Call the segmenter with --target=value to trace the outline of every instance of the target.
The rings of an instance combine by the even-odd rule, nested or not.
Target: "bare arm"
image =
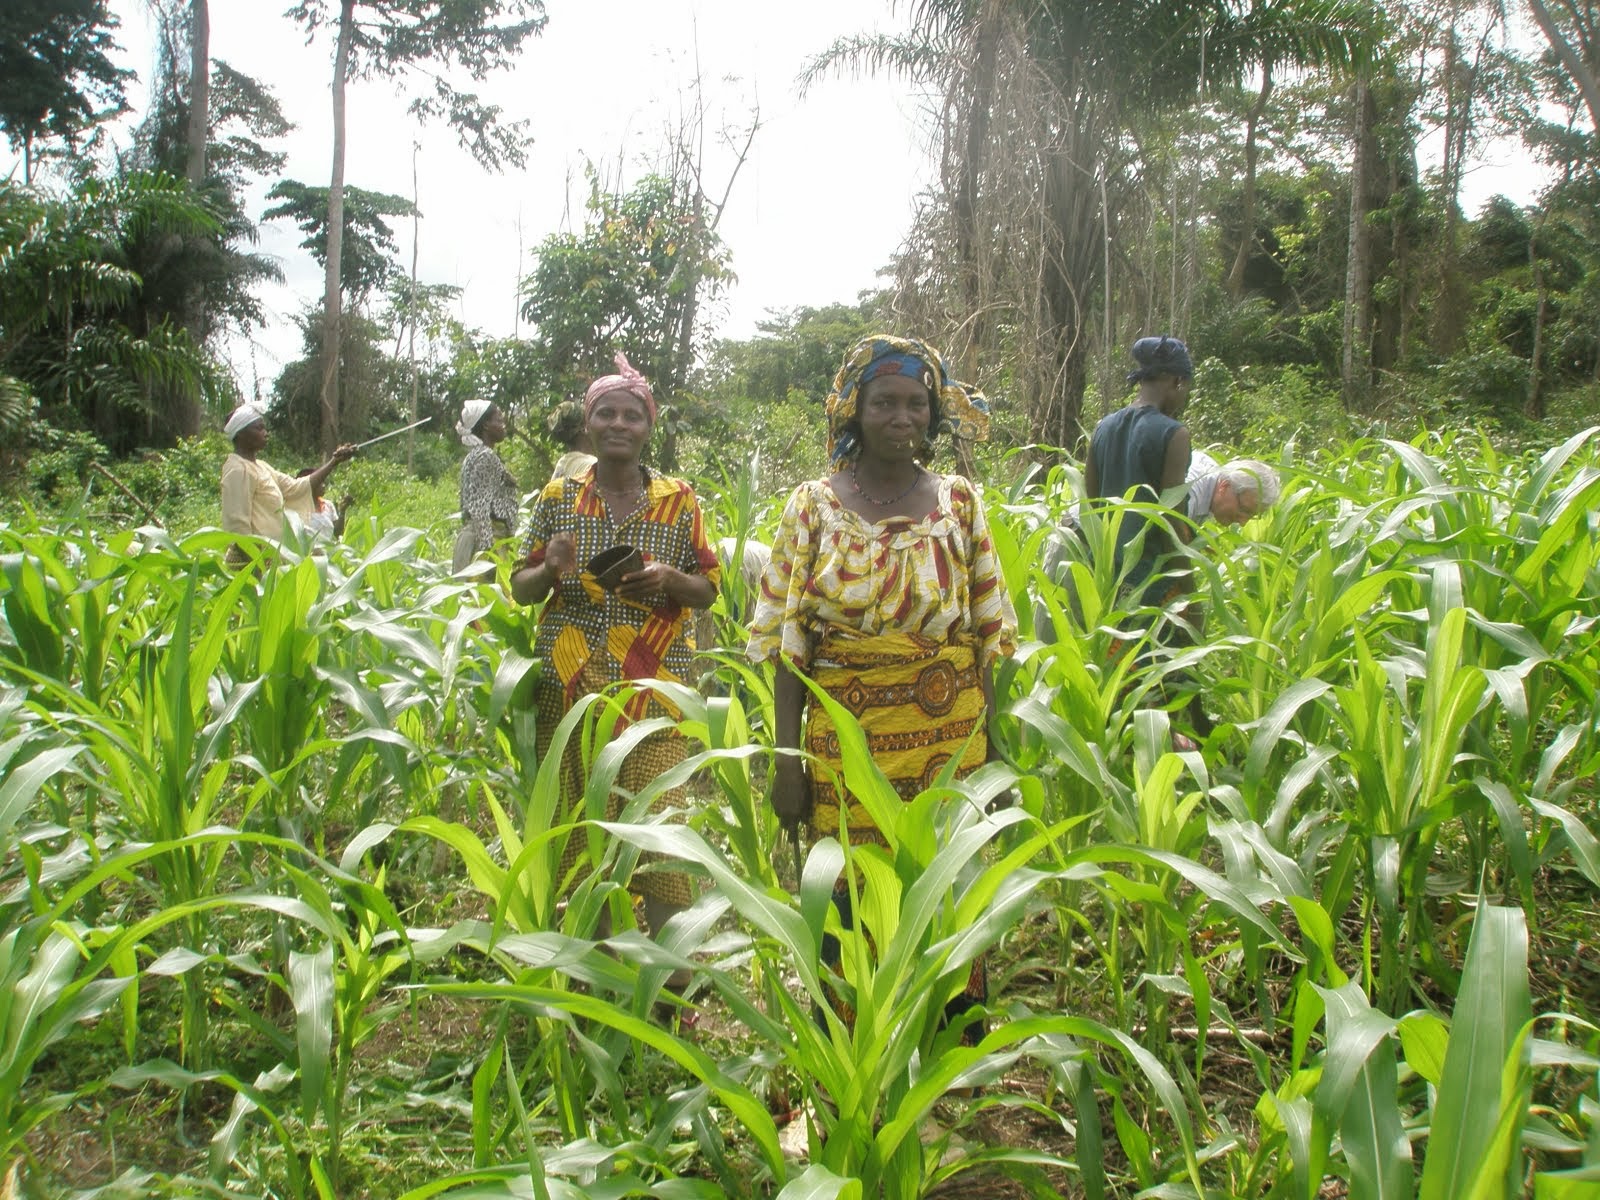
[[[1191,437],[1186,427],[1180,426],[1173,434],[1167,444],[1161,479],[1161,491],[1164,495],[1169,489],[1180,487],[1186,482],[1191,456]],[[1176,520],[1173,525],[1177,535],[1185,544],[1192,539],[1194,532],[1193,524],[1186,520]]]
[[[979,670],[979,682],[984,701],[987,727],[990,731],[986,739],[986,762],[1001,761],[993,732],[997,725],[998,715],[995,702],[994,673],[994,666],[992,662],[986,666],[981,666]]]
[[[519,603],[529,605],[538,603],[547,597],[561,575],[576,571],[576,543],[571,531],[553,534],[544,549],[545,557],[539,564],[520,568],[511,577],[512,598]]]
[[[336,448],[332,456],[307,476],[306,481],[313,494],[320,489],[337,465],[355,456],[357,449],[353,444],[345,444]]]
[[[805,685],[786,660],[780,657],[777,663],[774,696],[775,713],[774,746],[780,750],[799,750],[801,742],[801,730],[806,694]],[[775,756],[771,801],[774,811],[784,826],[794,826],[810,813],[811,798],[802,760],[797,754],[780,754]]]

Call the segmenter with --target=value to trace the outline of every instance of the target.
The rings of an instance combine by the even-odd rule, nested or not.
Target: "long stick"
[[[162,525],[161,520],[150,506],[132,491],[107,469],[97,462],[90,462],[90,466],[106,478],[121,492],[141,508],[151,522],[157,525]]]
[[[433,418],[427,417],[412,423],[376,437],[356,444],[356,449],[361,449],[408,431],[429,422]]]

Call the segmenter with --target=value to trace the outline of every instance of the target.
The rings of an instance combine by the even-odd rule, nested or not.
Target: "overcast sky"
[[[460,316],[496,337],[515,332],[517,283],[531,250],[547,233],[583,224],[584,162],[595,161],[633,181],[660,155],[697,70],[705,81],[710,133],[726,122],[745,125],[758,104],[762,123],[721,227],[738,279],[719,322],[720,333],[743,337],[770,308],[850,300],[874,282],[909,227],[915,195],[930,179],[926,142],[915,121],[922,100],[891,80],[829,79],[800,99],[795,81],[806,61],[840,35],[889,27],[888,0],[812,0],[796,6],[758,0],[549,0],[546,32],[527,43],[517,66],[480,89],[511,117],[529,119],[535,142],[526,168],[496,177],[472,162],[443,127],[418,128],[390,83],[353,84],[348,93],[347,183],[373,190],[412,195],[412,145],[419,141],[420,281],[461,286]],[[211,0],[211,55],[270,85],[296,129],[284,141],[287,177],[326,187],[331,168],[330,43],[320,39],[308,46],[300,29],[280,14],[288,0]],[[264,293],[272,324],[252,341],[227,348],[246,394],[269,386],[285,360],[299,356],[300,339],[290,319],[320,298],[322,275],[291,224],[267,224],[260,248],[280,261],[288,282]],[[148,80],[153,60],[151,22],[142,0],[113,0],[127,63]],[[708,137],[709,179],[719,192],[730,164]],[[409,268],[411,231],[407,220],[398,231],[402,263]]]

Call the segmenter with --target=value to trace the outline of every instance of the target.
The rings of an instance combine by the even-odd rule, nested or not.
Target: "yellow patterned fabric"
[[[913,633],[934,642],[967,641],[984,669],[1015,648],[1015,615],[1005,590],[981,503],[972,484],[958,475],[941,476],[934,509],[922,519],[896,518],[873,522],[844,506],[826,479],[803,484],[794,491],[784,512],[758,596],[747,654],[756,663],[782,658],[808,672],[819,662],[817,648],[833,629],[852,634]]]
[[[535,651],[546,667],[535,689],[538,714],[536,749],[543,760],[556,725],[577,698],[629,679],[687,679],[693,654],[685,636],[690,611],[662,595],[654,604],[626,600],[604,589],[587,569],[559,581],[541,615]],[[597,491],[592,465],[578,476],[552,478],[532,508],[524,557],[530,566],[542,564],[550,537],[562,531],[574,535],[579,565],[617,543],[635,546],[646,562],[663,561],[683,571],[705,575],[716,586],[721,568],[708,540],[696,496],[687,482],[649,473],[646,498],[639,509],[615,522]],[[619,813],[625,802],[620,790],[632,794],[684,758],[683,740],[675,734],[657,734],[636,746],[624,764],[607,807],[609,817]],[[681,873],[651,872],[634,877],[634,891],[673,903],[686,904],[691,896],[689,878]],[[563,799],[569,813],[581,802],[585,786],[581,753],[576,735],[569,742],[562,763]],[[623,709],[629,721],[670,712],[654,693],[642,688]],[[658,797],[652,812],[683,806],[681,787]],[[564,866],[575,863],[582,839],[570,839]]]
[[[666,730],[649,736],[632,750],[619,769],[615,788],[607,800],[606,819],[613,820],[620,816],[628,798],[683,761],[688,749],[684,737]],[[634,874],[629,887],[635,894],[685,908],[694,900],[691,878],[682,872],[652,870]],[[566,820],[572,819],[582,801],[586,785],[579,732],[573,732],[562,758],[560,776]],[[541,762],[548,752],[555,728],[568,708],[561,688],[543,685],[537,690],[538,718],[535,747]],[[567,840],[560,865],[560,876],[565,879],[585,850],[586,840],[580,831],[572,833]],[[684,807],[686,790],[680,786],[661,793],[649,807],[653,814]],[[641,854],[640,866],[661,860],[659,855]],[[591,678],[585,682],[604,686],[605,680]]]
[[[662,595],[653,604],[628,600],[605,590],[588,570],[560,579],[541,615],[535,653],[559,678],[568,705],[588,689],[579,682],[587,673],[607,684],[628,679],[686,680],[693,654],[686,637],[690,610]],[[687,573],[704,574],[715,587],[720,581],[720,565],[707,537],[698,500],[687,482],[650,473],[646,498],[641,508],[615,522],[597,491],[593,466],[577,476],[552,478],[544,488],[531,513],[525,550],[527,566],[541,565],[549,539],[560,531],[573,534],[580,566],[613,545],[626,544],[639,549],[645,562],[662,561]],[[627,717],[638,720],[647,710],[663,711],[650,692],[640,692],[628,706]]]
[[[908,801],[931,785],[953,758],[958,778],[983,765],[987,751],[984,699],[973,647],[969,642],[943,643],[915,634],[854,635],[836,630],[818,651],[829,662],[814,669],[811,677],[850,712],[862,728],[873,759],[902,800]],[[842,804],[830,771],[818,770],[813,773],[812,829],[817,836],[837,836],[844,818],[851,843],[884,841],[864,806],[853,798]],[[821,705],[812,705],[806,727],[805,748],[837,772],[842,766],[840,741],[833,720]]]
[[[800,485],[789,499],[762,582],[747,655],[757,663],[781,658],[809,675],[852,713],[865,732],[875,760],[905,800],[924,789],[952,757],[959,757],[961,775],[983,763],[987,748],[982,680],[996,658],[1015,650],[1015,619],[975,488],[959,475],[940,478],[935,507],[926,517],[871,521],[844,506],[826,480]],[[824,770],[813,775],[813,830],[822,837],[838,834],[842,804]],[[837,770],[840,745],[831,720],[819,704],[808,707],[805,747]],[[882,841],[863,808],[854,801],[845,806],[852,841]]]

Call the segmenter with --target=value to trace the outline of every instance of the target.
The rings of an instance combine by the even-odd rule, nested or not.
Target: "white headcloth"
[[[224,427],[225,435],[231,438],[249,426],[263,420],[266,415],[252,403],[245,403],[236,408],[229,417]]]
[[[493,404],[489,401],[480,399],[468,400],[462,407],[460,419],[455,426],[463,445],[470,447],[480,446],[484,443],[473,431]]]

